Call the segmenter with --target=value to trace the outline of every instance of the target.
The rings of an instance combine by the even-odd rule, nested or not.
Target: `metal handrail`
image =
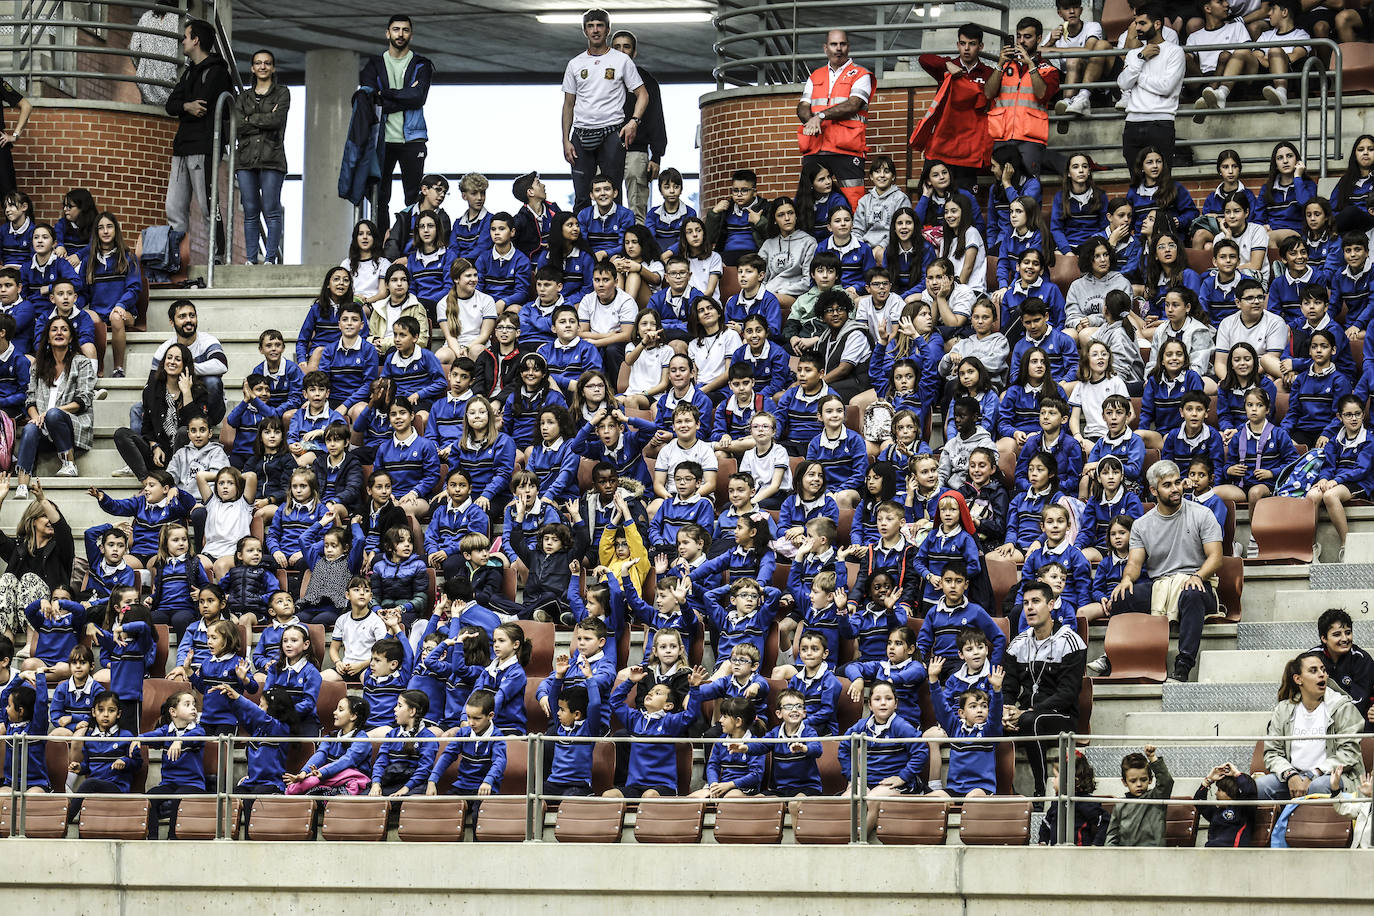
[[[224,147],[221,136],[225,103],[233,104],[235,96],[232,92],[227,91],[220,94],[214,106],[214,127],[212,151],[208,165],[210,185],[208,212],[206,216],[208,230],[207,239],[207,267],[206,288],[213,288],[217,246],[215,225],[219,212],[219,175]],[[237,119],[231,116],[229,120],[228,147],[229,215],[225,220],[225,256],[231,259],[233,250],[234,196],[237,190],[237,183],[235,177],[237,153]]]

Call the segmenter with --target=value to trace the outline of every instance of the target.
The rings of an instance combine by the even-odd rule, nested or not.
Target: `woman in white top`
[[[381,254],[381,237],[376,224],[364,218],[355,225],[348,255],[339,265],[349,270],[352,277],[354,294],[357,299],[369,306],[387,297],[388,293],[383,279],[391,262]]]
[[[479,275],[475,266],[468,259],[458,258],[451,267],[453,287],[439,304],[437,320],[446,342],[435,355],[444,366],[450,366],[460,355],[474,359],[483,352],[495,329],[497,314],[496,302],[492,297],[477,288]]]
[[[691,329],[695,335],[688,343],[688,353],[697,367],[698,377],[705,380],[698,385],[702,392],[710,395],[723,389],[728,379],[728,371],[733,353],[744,344],[739,334],[725,324],[723,310],[719,302],[707,296],[701,296],[696,299],[689,314]],[[721,399],[718,394],[713,401]]]
[[[144,103],[161,108],[166,102],[177,79],[178,64],[181,54],[179,37],[182,31],[181,13],[174,0],[158,0],[158,9],[148,9],[139,18],[136,29],[129,38],[129,52],[135,59],[135,74],[140,78],[166,81],[169,85],[164,86],[140,82],[138,86]],[[150,34],[153,30],[171,33],[166,35]],[[156,55],[170,59],[166,60],[156,59],[144,55]]]
[[[940,257],[948,258],[954,266],[956,279],[979,294],[985,293],[987,288],[986,271],[986,250],[983,238],[973,223],[973,215],[962,196],[955,194],[945,203],[943,235],[940,250]]]

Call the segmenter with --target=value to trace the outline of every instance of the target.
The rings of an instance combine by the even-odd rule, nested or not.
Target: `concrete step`
[[[1228,761],[1233,762],[1243,770],[1248,769],[1254,745],[1228,743],[1223,736],[1216,743],[1177,745],[1160,744],[1160,752],[1175,780],[1174,796],[1191,795],[1203,777],[1216,765]],[[1142,735],[1138,744],[1116,743],[1108,745],[1095,741],[1085,748],[1084,752],[1098,776],[1098,794],[1119,796],[1123,793],[1120,781],[1120,762],[1126,754],[1140,751],[1145,744],[1154,743],[1150,735]]]
[[[1315,634],[1315,622],[1327,608],[1345,608],[1357,622],[1374,611],[1370,604],[1371,595],[1368,589],[1286,589],[1277,592],[1271,606],[1257,607],[1254,615],[1247,599],[1244,614],[1245,622],[1300,622],[1311,625]],[[1273,620],[1265,619],[1272,614]]]
[[[131,478],[100,477],[96,478],[71,478],[45,477],[41,481],[47,497],[55,503],[73,529],[77,539],[86,528],[113,521],[85,491],[92,486],[98,486],[114,498],[125,498],[135,495],[142,487],[142,483]],[[14,531],[28,502],[17,498],[12,490],[0,510],[0,524],[6,531]]]
[[[1252,651],[1232,650],[1209,651],[1201,653],[1197,671],[1198,681],[1206,683],[1251,683],[1257,680],[1271,680],[1276,685],[1286,663],[1295,655],[1297,650],[1289,649],[1269,649]]]
[[[1351,563],[1374,563],[1374,532],[1358,532],[1353,530],[1347,540],[1345,557],[1345,561]]]
[[[329,270],[335,264],[321,265],[223,265],[215,267],[215,290],[190,290],[193,299],[226,291],[240,292],[285,287],[303,287],[318,291]],[[183,294],[187,291],[165,290],[156,292]]]
[[[1317,644],[1318,636],[1315,625],[1308,621],[1271,623],[1242,623],[1238,625],[1237,632],[1236,648],[1242,650],[1282,649],[1296,653]],[[1374,621],[1362,619],[1354,621],[1354,638],[1357,643],[1370,644],[1374,639]]]
[[[1220,684],[1205,682],[1163,685],[1161,707],[1165,712],[1250,712],[1262,710],[1271,710],[1275,703],[1278,679],[1277,673],[1272,680],[1263,682],[1255,681]]]
[[[1128,713],[1125,718],[1126,730],[1120,734],[1167,736],[1251,736],[1264,734],[1270,715],[1267,711],[1234,711],[1161,712]],[[1094,731],[1098,730],[1094,722]]]

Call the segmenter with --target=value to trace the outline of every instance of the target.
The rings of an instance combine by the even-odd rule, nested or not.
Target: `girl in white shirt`
[[[688,259],[690,271],[690,287],[701,291],[704,295],[715,297],[723,270],[723,262],[720,255],[714,251],[703,220],[694,216],[684,220],[681,232],[680,253]]]
[[[696,319],[691,322],[694,338],[688,343],[688,353],[697,367],[698,377],[705,380],[699,384],[700,390],[709,395],[723,389],[728,379],[728,371],[733,353],[744,344],[739,334],[725,324],[723,311],[718,301],[703,295],[693,303],[689,318]],[[720,399],[714,396],[713,401]]]
[[[1224,205],[1222,213],[1222,226],[1218,238],[1230,238],[1236,242],[1240,250],[1240,269],[1257,278],[1263,278],[1269,243],[1269,233],[1265,227],[1249,221],[1250,209],[1249,199],[1243,195],[1237,195]]]
[[[1115,394],[1129,397],[1125,383],[1115,372],[1110,348],[1104,341],[1095,340],[1081,353],[1078,372],[1079,383],[1070,395],[1069,403],[1072,407],[1070,431],[1083,447],[1085,455],[1094,443],[1108,432],[1102,413],[1102,404],[1108,396]]]
[[[370,220],[364,219],[355,224],[348,257],[339,265],[349,270],[353,280],[354,295],[358,300],[370,305],[386,297],[388,293],[384,281],[385,273],[391,262],[382,256],[380,235],[375,224]]]
[[[643,309],[637,314],[631,334],[631,345],[624,362],[629,368],[629,375],[623,400],[626,406],[641,409],[649,409],[656,398],[668,389],[667,364],[675,352],[664,340],[660,316],[652,309]]]
[[[939,256],[949,259],[954,266],[957,280],[980,294],[986,293],[986,250],[983,238],[974,225],[972,214],[960,195],[952,195],[945,205],[943,234]]]

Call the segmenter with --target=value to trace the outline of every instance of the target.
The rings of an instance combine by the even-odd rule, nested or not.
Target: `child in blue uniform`
[[[438,746],[436,742],[415,740],[436,737],[435,732],[423,722],[429,707],[428,699],[422,691],[406,690],[396,697],[391,715],[396,725],[387,731],[371,771],[372,783],[368,793],[372,796],[400,797],[422,793],[437,756]]]
[[[763,739],[783,739],[776,742],[769,740],[749,742],[745,749],[748,755],[771,755],[771,770],[768,782],[768,793],[784,798],[822,794],[823,789],[817,760],[821,757],[823,747],[816,732],[805,720],[805,701],[801,692],[788,687],[779,694],[777,714],[781,724],[764,734]]]
[[[610,703],[625,724],[626,732],[633,737],[681,737],[698,714],[700,704],[698,689],[707,677],[707,671],[699,666],[693,668],[688,679],[688,692],[685,701],[665,683],[656,684],[642,697],[643,709],[622,709],[630,692],[649,672],[642,666],[633,666],[623,681],[611,692]],[[675,743],[636,743],[630,745],[629,762],[625,785],[606,790],[602,795],[614,798],[653,798],[678,795],[677,748]]]
[[[952,683],[942,687],[938,680],[943,660],[937,659],[932,662],[929,676],[931,697],[935,705],[937,719],[948,736],[955,740],[949,747],[949,763],[943,787],[932,794],[958,798],[989,796],[997,793],[996,766],[996,745],[992,743],[959,743],[960,738],[992,738],[1002,736],[1002,700],[1001,691],[1004,675],[1003,668],[995,666],[987,673],[991,691],[971,687],[956,695]]]
[[[506,744],[495,721],[495,704],[493,695],[488,689],[472,691],[465,705],[464,712],[467,723],[458,729],[435,762],[425,787],[425,795],[438,795],[438,785],[449,766],[454,760],[458,761],[457,771],[448,794],[490,796],[499,790],[505,771],[507,756]],[[470,804],[470,808],[476,810],[477,804]]]
[[[79,752],[71,758],[76,769],[72,777],[85,777],[80,786],[81,794],[123,794],[131,791],[133,777],[142,766],[142,755],[133,749],[134,733],[121,725],[122,707],[120,700],[113,692],[105,691],[95,696],[91,710],[92,722],[87,741],[81,743]],[[79,812],[79,801],[69,806],[69,814]]]
[[[363,725],[370,712],[367,701],[357,696],[344,696],[334,710],[333,719],[335,728],[334,739],[324,741],[299,773],[285,773],[286,795],[359,795],[370,785],[370,779],[366,771],[371,753],[371,745],[367,740],[344,741],[339,739],[367,739]]]
[[[563,686],[571,665],[568,655],[560,655],[555,661],[555,676],[545,682],[551,685],[548,696],[556,707],[556,727],[550,732],[554,737],[553,765],[544,786],[546,793],[557,796],[589,796],[592,792],[592,761],[595,745],[589,742],[578,742],[567,739],[592,736],[599,733],[601,718],[601,690],[594,677],[590,661],[585,657],[579,658],[583,679],[582,683]]]
[[[713,744],[704,771],[705,785],[689,796],[699,798],[727,798],[757,795],[763,786],[766,760],[761,756],[750,755],[744,742],[749,735],[749,729],[754,720],[754,705],[747,697],[733,696],[722,699],[719,705],[719,724],[722,736],[731,739],[730,743],[724,742]]]
[[[172,738],[167,742],[160,741],[148,744],[151,752],[162,751],[161,783],[147,789],[147,794],[162,795],[200,794],[207,790],[203,756],[205,731],[197,724],[198,714],[194,693],[187,689],[173,694],[163,705],[160,725],[151,731],[141,734],[139,738]],[[168,838],[175,839],[176,821],[179,799],[155,800],[150,807],[147,838],[156,839],[159,822],[164,816],[169,819]],[[141,741],[131,744],[130,754],[140,753]]]
[[[923,795],[927,793],[926,773],[929,751],[926,744],[918,742],[887,743],[884,739],[908,739],[920,737],[919,731],[897,713],[898,701],[894,687],[890,682],[880,681],[873,686],[869,701],[870,715],[857,722],[847,731],[846,735],[863,735],[867,740],[867,794],[869,799],[867,830],[870,834],[876,826],[879,806],[873,800],[884,796]],[[846,741],[839,744],[838,755],[842,772],[851,783],[858,775],[852,771],[850,743]]]

